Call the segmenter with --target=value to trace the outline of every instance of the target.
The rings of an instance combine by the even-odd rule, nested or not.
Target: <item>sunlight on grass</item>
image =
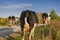
[[[44,26],[36,27],[34,35],[34,40],[60,40],[60,29],[59,26],[57,31],[57,29],[54,25],[53,27],[50,25],[46,25],[48,26]],[[21,36],[19,36],[14,38],[10,38],[7,40],[21,40]]]

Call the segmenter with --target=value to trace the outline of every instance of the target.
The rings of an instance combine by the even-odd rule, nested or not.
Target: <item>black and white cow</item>
[[[50,23],[51,15],[46,14],[48,13],[43,13],[42,16],[43,24],[45,24]]]
[[[27,10],[22,12],[20,17],[21,29],[22,34],[21,37],[22,35],[22,40],[26,39],[27,40],[31,40],[32,37],[34,37],[34,32],[35,28],[38,23],[38,19],[35,12],[33,11]],[[25,37],[25,38],[24,39],[24,37]]]

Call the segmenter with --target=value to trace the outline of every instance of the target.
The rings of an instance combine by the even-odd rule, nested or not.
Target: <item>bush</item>
[[[0,24],[3,25],[7,25],[8,23],[7,19],[5,18],[0,18]]]
[[[53,20],[54,19],[60,19],[60,18],[55,11],[56,10],[52,10],[51,9],[50,14]]]

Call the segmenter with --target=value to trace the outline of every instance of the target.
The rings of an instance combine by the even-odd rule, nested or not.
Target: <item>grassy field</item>
[[[58,20],[54,20],[50,22],[52,23],[51,24],[44,26],[42,26],[36,27],[34,35],[34,40],[60,40],[60,21]],[[9,37],[5,39],[8,40],[21,40],[21,37],[19,33],[14,33],[9,36],[7,36]],[[5,40],[4,38],[3,40]],[[1,39],[0,38],[0,40],[1,40]]]
[[[54,20],[50,22],[52,23],[46,26],[37,27],[35,31],[35,39],[33,40],[60,40],[60,21],[58,20]]]

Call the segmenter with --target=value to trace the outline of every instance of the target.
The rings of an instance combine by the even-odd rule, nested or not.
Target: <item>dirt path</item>
[[[20,26],[15,26],[11,27],[0,27],[0,37],[7,36],[15,32],[19,32],[20,30]]]
[[[13,26],[11,27],[7,26],[5,27],[0,27],[0,37],[8,36],[9,35],[16,32],[21,32],[21,30],[20,26]],[[38,24],[38,26],[42,26],[44,24]]]

